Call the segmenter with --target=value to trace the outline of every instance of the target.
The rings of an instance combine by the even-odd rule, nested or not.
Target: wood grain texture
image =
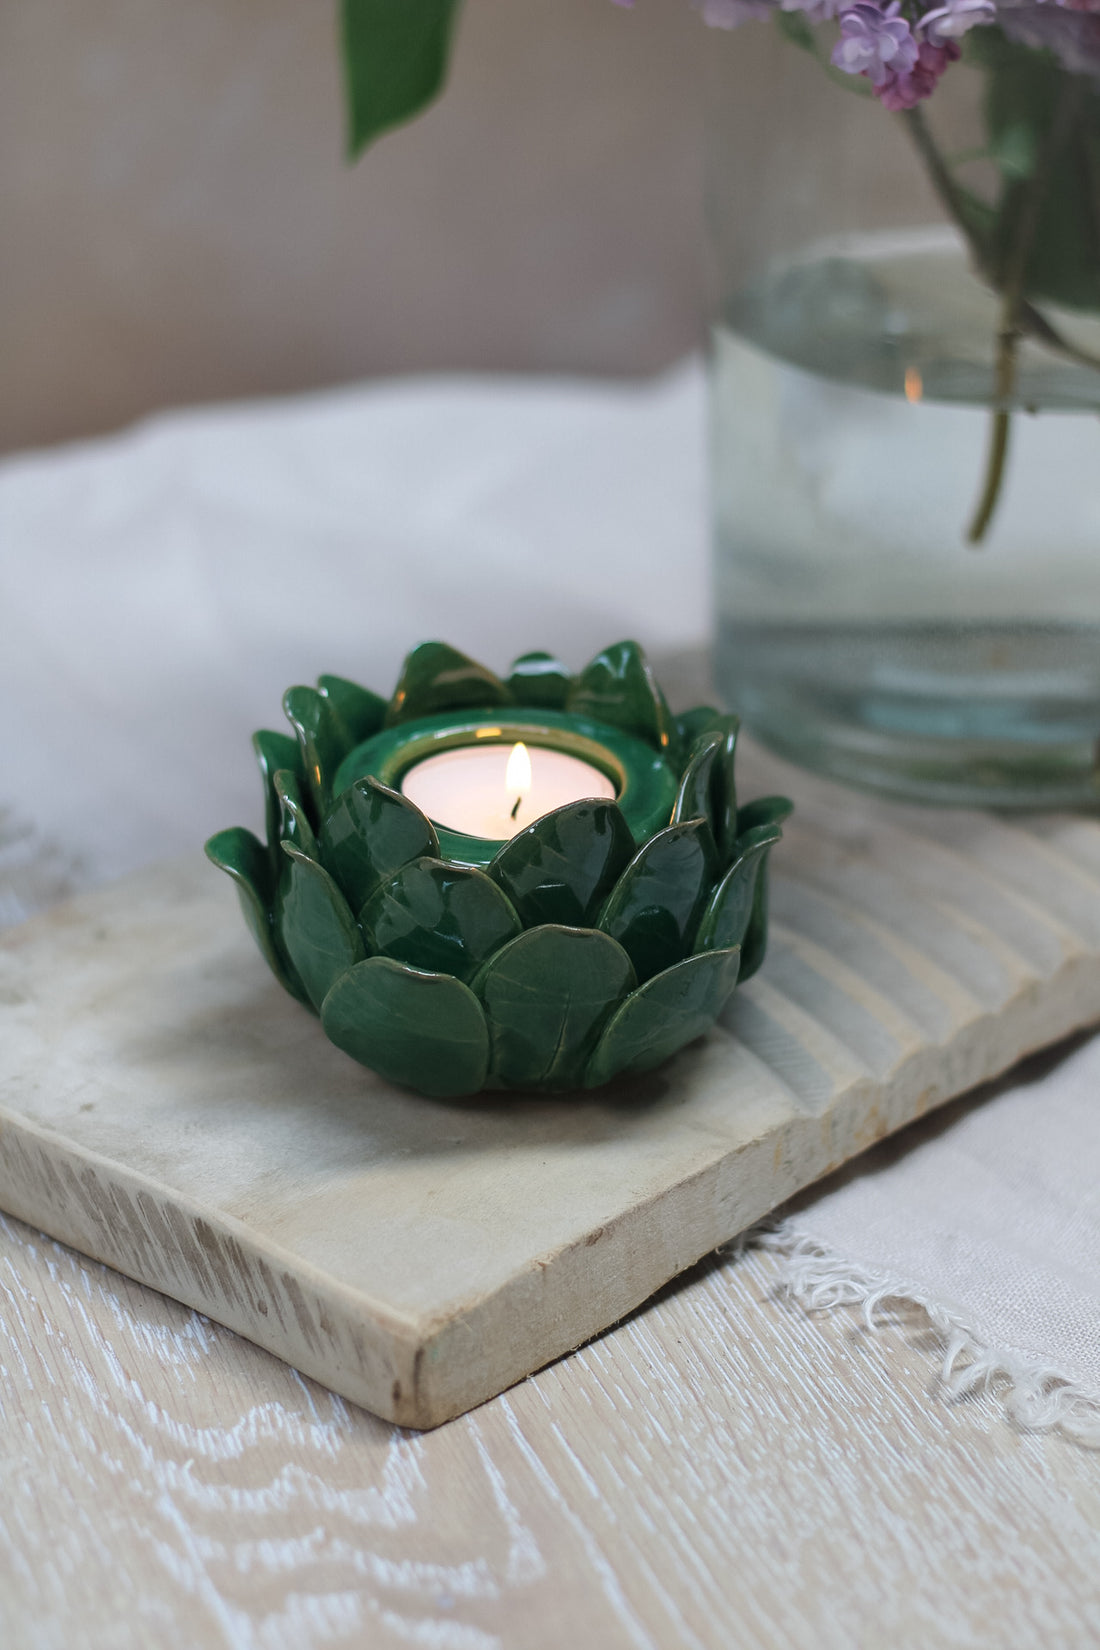
[[[439,1103],[397,1091],[341,1055],[271,981],[246,936],[231,893],[198,857],[160,866],[51,912],[0,941],[0,1207],[219,1320],[351,1399],[398,1423],[432,1427],[500,1391],[625,1315],[679,1271],[881,1137],[1095,1018],[1100,1010],[1100,825],[1049,822],[1028,826],[885,809],[796,777],[797,812],[776,867],[774,936],[763,971],[736,994],[715,1033],[657,1072],[594,1095]]]
[[[0,1220],[0,1642],[12,1650],[359,1650],[560,1650],[850,1650],[854,1645],[902,1650],[1082,1650],[1100,1639],[1100,1472],[1096,1457],[1051,1437],[1023,1437],[1001,1422],[995,1398],[949,1406],[936,1397],[919,1322],[900,1320],[870,1337],[846,1314],[809,1319],[773,1298],[774,1261],[762,1255],[705,1263],[620,1327],[480,1409],[428,1435],[403,1432],[346,1403],[232,1333],[8,1219]]]

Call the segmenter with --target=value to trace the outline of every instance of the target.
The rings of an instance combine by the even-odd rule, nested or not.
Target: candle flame
[[[532,768],[529,754],[525,745],[521,742],[514,745],[507,763],[505,779],[506,789],[510,795],[524,796],[529,792],[532,782]]]
[[[921,371],[915,366],[911,366],[906,369],[904,376],[904,392],[907,400],[912,404],[918,403],[921,399],[923,394],[923,381]]]
[[[530,790],[532,782],[532,768],[529,754],[525,745],[521,742],[515,744],[509,756],[506,768],[505,783],[507,794],[516,799],[511,812],[514,820],[517,816],[521,803]]]

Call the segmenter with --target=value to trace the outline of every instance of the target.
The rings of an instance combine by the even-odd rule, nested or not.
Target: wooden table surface
[[[1100,1457],[1054,1436],[1023,1436],[1004,1420],[996,1396],[949,1405],[935,1392],[935,1350],[915,1316],[869,1333],[848,1313],[808,1316],[775,1296],[776,1260],[760,1252],[705,1262],[616,1329],[469,1415],[426,1435],[398,1430],[340,1400],[231,1332],[6,1218],[0,1217],[0,1643],[8,1650],[311,1650],[329,1645],[464,1650],[690,1646],[692,1650],[977,1647],[1054,1650],[1100,1643]]]

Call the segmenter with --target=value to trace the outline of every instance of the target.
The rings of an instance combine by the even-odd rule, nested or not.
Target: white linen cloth
[[[282,689],[328,670],[387,690],[409,645],[438,636],[500,668],[518,652],[545,646],[577,668],[602,645],[633,634],[660,660],[703,646],[708,626],[703,382],[695,364],[638,388],[550,380],[423,380],[161,417],[113,439],[10,458],[0,465],[0,694],[4,723],[0,800],[0,923],[191,845],[230,822],[259,824],[259,792],[247,741],[255,726],[280,726]],[[939,1330],[956,1390],[975,1380],[1004,1379],[1017,1419],[1100,1443],[1100,1038],[1046,1071],[888,1145],[808,1201],[766,1241],[786,1254],[792,1291],[809,1306],[861,1301],[869,1313],[891,1295],[921,1306]]]

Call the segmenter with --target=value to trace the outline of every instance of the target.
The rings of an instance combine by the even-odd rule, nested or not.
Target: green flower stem
[[[971,223],[971,198],[958,184],[932,136],[922,110],[917,107],[901,115],[938,196],[967,241],[976,270],[1002,297],[1001,321],[998,330],[990,436],[982,491],[966,537],[975,547],[983,541],[992,522],[1003,490],[1011,428],[1011,402],[1016,386],[1019,340],[1026,333],[1083,365],[1100,368],[1100,361],[1070,345],[1025,297],[1027,269],[1052,168],[1079,113],[1085,90],[1081,76],[1068,77],[1033,173],[1022,194],[1014,235],[1001,268],[991,267],[988,251]]]
[[[994,401],[985,482],[967,537],[972,547],[981,544],[994,517],[1003,487],[1011,423],[1010,403],[1015,389],[1018,351],[1027,267],[1037,231],[1044,196],[1058,151],[1062,148],[1080,108],[1085,89],[1082,78],[1068,77],[1033,173],[1024,190],[1016,228],[998,285],[1003,301],[994,383]]]
[[[1017,305],[1015,299],[1006,297],[999,331],[995,371],[994,400],[985,475],[981,495],[967,533],[967,542],[975,548],[981,544],[994,516],[1004,483],[1011,427],[1011,413],[1007,404],[1012,395],[1015,384],[1019,330],[1013,319]]]

